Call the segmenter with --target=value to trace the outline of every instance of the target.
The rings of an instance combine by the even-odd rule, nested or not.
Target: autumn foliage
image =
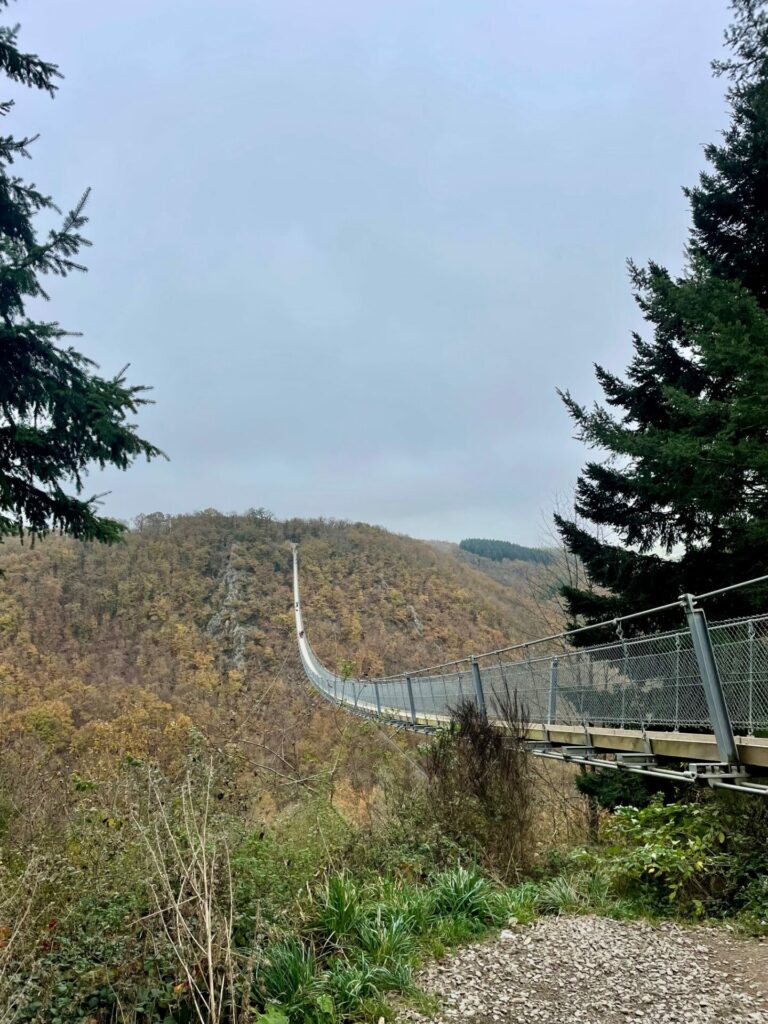
[[[172,518],[158,513],[139,517],[123,543],[111,548],[88,546],[62,537],[31,548],[6,544],[0,551],[0,745],[5,765],[43,759],[64,771],[88,771],[129,757],[154,759],[167,767],[181,761],[193,735],[214,747],[237,751],[245,771],[299,775],[332,758],[339,734],[332,711],[306,687],[296,655],[292,607],[290,540],[300,541],[305,618],[315,649],[330,666],[347,660],[359,673],[377,674],[492,647],[536,630],[540,612],[532,597],[501,585],[430,545],[362,524],[296,520],[279,523],[261,509],[238,517],[211,511]],[[365,761],[357,723],[345,726],[345,757]]]

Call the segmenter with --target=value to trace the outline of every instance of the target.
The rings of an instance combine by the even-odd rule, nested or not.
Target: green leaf
[[[326,993],[322,993],[317,998],[317,1007],[319,1011],[330,1019],[334,1019],[335,1011],[334,1003],[332,997]]]
[[[257,1013],[255,1019],[255,1024],[290,1024],[289,1018],[281,1008],[273,1005],[267,1007],[263,1013]]]

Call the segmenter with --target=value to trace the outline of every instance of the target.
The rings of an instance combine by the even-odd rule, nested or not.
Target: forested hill
[[[111,547],[81,544],[53,536],[32,549],[7,542],[0,550],[0,744],[41,744],[67,765],[78,759],[149,755],[167,759],[179,753],[195,731],[213,745],[258,744],[292,761],[327,755],[328,709],[303,685],[293,637],[290,540],[299,540],[306,625],[314,646],[330,667],[349,661],[356,671],[376,674],[441,660],[535,634],[542,627],[542,609],[527,585],[505,587],[430,545],[365,525],[295,520],[280,523],[260,511],[237,517],[209,511],[193,515],[140,517],[124,543]]]
[[[459,544],[440,541],[429,541],[432,547],[461,565],[472,569],[509,589],[515,594],[524,594],[535,598],[539,615],[539,624],[547,633],[562,626],[564,615],[557,597],[561,583],[572,578],[575,567],[562,553],[553,548],[545,549],[523,549],[530,551],[542,551],[548,558],[535,561],[530,559],[514,558],[493,559],[474,552]]]
[[[533,548],[506,541],[480,538],[469,538],[461,541],[459,545],[461,549],[490,560],[501,562],[505,560],[531,562],[546,565],[551,564],[556,558],[555,552],[542,548]]]

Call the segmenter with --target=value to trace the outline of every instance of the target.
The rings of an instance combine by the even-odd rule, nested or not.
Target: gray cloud
[[[288,0],[140,1],[127,7],[90,0],[18,4],[23,44],[60,63],[67,77],[55,102],[21,93],[11,122],[16,131],[39,132],[33,178],[65,205],[92,184],[90,274],[53,285],[49,315],[85,335],[80,345],[110,373],[131,359],[133,379],[154,384],[156,404],[141,415],[143,432],[166,449],[173,461],[91,477],[93,490],[112,490],[105,508],[124,518],[141,511],[265,505],[277,513],[361,518],[422,536],[492,535],[532,543],[540,536],[542,511],[572,484],[584,457],[553,389],[565,385],[587,401],[597,395],[591,365],[595,359],[620,370],[629,355],[629,331],[639,325],[626,280],[624,259],[654,257],[679,269],[688,216],[681,190],[704,164],[701,149],[726,123],[721,84],[708,75],[727,20],[727,0],[587,0],[543,6],[534,0],[303,2]]]

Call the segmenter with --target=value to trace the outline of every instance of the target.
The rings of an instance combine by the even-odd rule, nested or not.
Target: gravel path
[[[425,1016],[411,1009],[401,1012],[400,1020],[420,1024],[530,1024],[638,1024],[720,1024],[731,1021],[768,1023],[768,942],[742,939],[721,928],[700,927],[683,928],[670,924],[655,926],[642,922],[621,922],[595,917],[543,918],[532,926],[502,933],[500,940],[464,948],[427,968],[416,979],[420,987],[437,998],[441,1008],[437,1016]]]

